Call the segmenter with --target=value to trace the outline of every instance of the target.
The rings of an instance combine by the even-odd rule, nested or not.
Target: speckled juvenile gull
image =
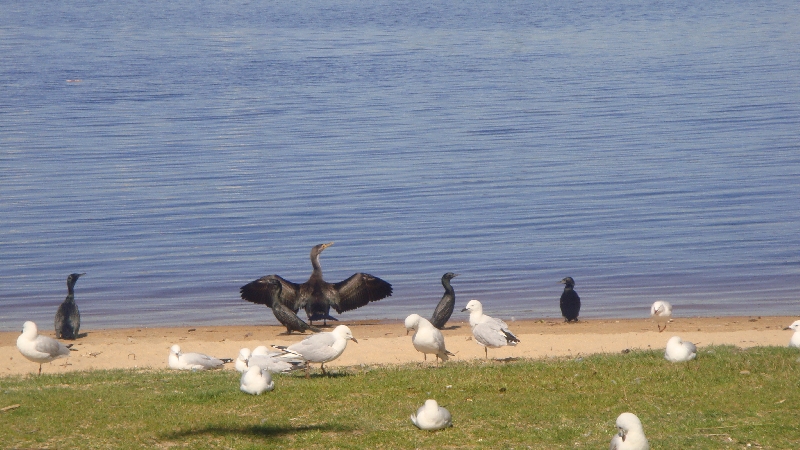
[[[684,341],[678,336],[673,336],[668,340],[665,351],[665,359],[672,362],[682,362],[691,360],[696,358],[697,347],[692,342]]]
[[[671,318],[672,312],[672,306],[669,302],[665,301],[657,301],[652,304],[651,309],[651,319],[655,321],[657,325],[659,332],[663,332]],[[663,324],[663,328],[661,327]]]
[[[411,314],[405,320],[405,328],[416,331],[412,337],[412,343],[415,349],[423,354],[426,361],[427,359],[427,354],[433,354],[444,361],[448,360],[450,356],[455,356],[450,352],[446,350],[443,334],[426,319],[417,314]]]
[[[69,347],[49,337],[38,335],[38,327],[33,321],[26,321],[23,325],[23,329],[21,334],[17,340],[17,348],[24,357],[31,361],[39,364],[39,369],[38,373],[41,374],[42,368],[42,364],[51,362],[56,359],[69,357],[70,351]]]
[[[475,339],[480,345],[484,346],[486,357],[488,360],[488,347],[496,348],[508,345],[515,346],[520,341],[509,329],[507,324],[502,320],[483,314],[482,304],[477,300],[470,300],[462,311],[469,311],[470,315],[469,322],[472,328],[473,335]]]
[[[793,330],[795,331],[792,336],[789,343],[789,347],[795,347],[800,348],[800,320],[796,320],[798,321],[793,322],[790,326],[785,329],[788,330]]]
[[[416,415],[412,413],[410,417],[413,424],[423,430],[437,430],[452,426],[452,421],[450,412],[443,407],[440,407],[435,399],[429,399],[417,410]]]
[[[300,355],[305,361],[310,362],[320,363],[323,374],[326,374],[323,363],[331,361],[337,358],[342,354],[346,347],[348,339],[357,343],[350,330],[346,325],[339,325],[333,331],[314,334],[297,343],[291,345],[287,347],[277,346],[275,348],[294,353]],[[309,368],[306,364],[306,376],[309,377]]]
[[[170,369],[183,370],[204,370],[220,368],[227,362],[231,362],[231,359],[221,359],[198,353],[183,353],[179,345],[176,344],[171,347],[168,361]]]
[[[240,379],[240,390],[248,394],[259,395],[264,392],[274,390],[274,382],[271,378],[270,372],[257,366],[253,366],[243,373]]]
[[[649,450],[649,444],[645,436],[640,419],[632,413],[627,412],[621,414],[616,421],[616,425],[618,429],[618,434],[613,437],[610,444],[610,450]]]

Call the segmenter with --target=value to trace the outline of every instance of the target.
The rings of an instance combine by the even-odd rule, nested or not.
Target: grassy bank
[[[275,377],[276,389],[261,396],[249,396],[238,391],[238,373],[227,371],[190,373],[169,371],[104,371],[0,378],[1,407],[20,405],[0,413],[0,440],[5,448],[157,448],[162,447],[227,448],[606,448],[615,430],[615,416],[628,410],[640,416],[653,449],[769,448],[800,448],[800,363],[796,349],[766,347],[741,350],[731,347],[713,347],[701,350],[698,360],[683,364],[669,364],[658,351],[554,360],[452,363],[442,366],[359,367],[305,379],[299,374]],[[455,427],[437,432],[423,432],[413,427],[408,416],[429,397],[450,409]]]

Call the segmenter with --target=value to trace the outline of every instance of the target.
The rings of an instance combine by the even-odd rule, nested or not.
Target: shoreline
[[[720,317],[675,317],[662,334],[657,331],[655,323],[648,318],[628,319],[590,319],[568,324],[556,319],[540,319],[506,320],[510,328],[521,341],[518,346],[489,349],[489,359],[567,357],[600,353],[616,353],[624,350],[663,349],[671,336],[678,335],[702,348],[709,345],[733,345],[744,348],[756,346],[787,346],[793,332],[783,329],[798,318],[791,316],[724,316]],[[63,342],[75,344],[65,367],[63,358],[44,365],[41,372],[47,374],[75,371],[133,368],[166,369],[170,345],[179,344],[185,352],[199,352],[222,358],[236,358],[241,347],[252,349],[259,345],[289,345],[309,335],[296,334],[286,335],[284,327],[275,325],[232,325],[228,326],[196,326],[118,328],[82,331],[80,339]],[[329,363],[325,367],[389,365],[424,361],[422,354],[415,350],[401,320],[362,320],[335,322],[323,330],[328,331],[340,323],[350,327],[358,343],[349,342],[341,357]],[[451,360],[484,359],[484,349],[473,340],[468,322],[451,320],[443,331],[448,350],[456,355]],[[38,365],[24,358],[15,347],[19,332],[0,332],[0,377],[38,373]],[[53,330],[42,330],[41,334],[54,338]],[[233,370],[233,364],[226,364],[224,370]],[[318,364],[312,364],[312,370],[319,370]],[[429,358],[428,365],[436,364]]]

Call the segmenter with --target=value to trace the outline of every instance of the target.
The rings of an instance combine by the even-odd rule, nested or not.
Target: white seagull
[[[413,424],[423,430],[437,430],[452,426],[452,420],[450,412],[443,407],[439,406],[435,399],[429,399],[417,410],[416,415],[412,413],[410,417]]]
[[[405,325],[407,332],[414,329],[415,333],[412,337],[412,343],[415,349],[423,354],[426,361],[427,359],[427,354],[435,354],[437,359],[441,358],[443,362],[448,360],[450,356],[454,356],[454,354],[446,350],[443,334],[426,319],[417,314],[411,314],[405,320]]]
[[[796,332],[792,336],[790,340],[789,347],[795,347],[800,348],[800,320],[796,320],[798,321],[793,322],[790,326],[785,329],[788,330],[793,330]]]
[[[320,363],[323,374],[327,374],[324,368],[324,363],[331,361],[337,358],[342,354],[346,347],[348,339],[357,343],[350,330],[346,325],[340,325],[330,332],[323,332],[314,334],[307,337],[303,340],[287,347],[277,346],[274,347],[287,352],[291,352],[301,356],[305,361],[310,362]],[[309,368],[306,364],[306,377],[309,377]]]
[[[688,341],[684,341],[678,336],[673,336],[668,340],[665,351],[665,359],[672,362],[683,362],[695,359],[697,350],[696,345]]]
[[[279,352],[275,351],[270,352],[266,346],[258,346],[251,353],[247,361],[248,367],[258,366],[272,373],[287,373],[297,369],[302,368],[306,365],[305,361],[300,354],[285,350]]]
[[[486,357],[488,360],[488,347],[496,348],[508,345],[515,346],[520,341],[509,329],[507,324],[503,321],[483,314],[482,304],[477,300],[470,300],[462,311],[469,311],[470,315],[469,322],[472,328],[473,335],[475,339],[480,345],[484,346]]]
[[[38,327],[33,321],[26,321],[23,325],[23,329],[21,334],[17,340],[17,348],[24,357],[31,361],[39,364],[39,369],[38,373],[41,374],[42,368],[42,364],[47,363],[59,358],[65,358],[69,356],[70,352],[69,347],[49,337],[38,335]]]
[[[172,345],[168,360],[170,369],[183,370],[203,370],[220,368],[224,363],[233,361],[230,359],[220,359],[199,353],[182,353],[179,345]]]
[[[612,439],[610,445],[610,450],[649,450],[649,444],[645,436],[640,419],[635,415],[626,411],[620,415],[616,421],[616,425],[619,431]]]
[[[672,306],[669,302],[665,301],[655,301],[651,307],[651,319],[655,321],[659,330],[659,332],[663,332],[666,328],[668,322],[670,321],[672,313]],[[663,329],[660,327],[663,323]]]
[[[243,373],[240,379],[240,390],[246,393],[254,395],[259,395],[264,392],[274,390],[274,382],[271,378],[270,372],[257,366],[253,366]]]
[[[249,367],[248,366],[248,360],[251,356],[251,352],[249,348],[241,348],[239,354],[234,362],[235,368],[238,372],[243,373],[247,371]]]

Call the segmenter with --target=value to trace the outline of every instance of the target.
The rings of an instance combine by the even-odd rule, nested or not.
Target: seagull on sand
[[[616,421],[616,425],[619,431],[612,439],[610,445],[610,450],[649,450],[649,444],[645,436],[640,419],[635,415],[626,411],[620,415]]]
[[[416,415],[412,413],[410,417],[413,424],[423,430],[437,430],[452,426],[452,420],[450,412],[443,407],[439,406],[435,399],[429,399],[417,410]]]
[[[455,355],[447,350],[446,351],[444,338],[441,332],[426,319],[417,314],[411,314],[405,320],[405,325],[407,332],[414,329],[415,333],[412,337],[412,343],[415,349],[423,354],[426,362],[427,358],[427,354],[435,354],[437,359],[441,358],[442,361],[447,361],[450,357]]]
[[[221,359],[198,353],[183,353],[179,345],[172,345],[168,360],[170,369],[183,370],[204,370],[220,368],[227,362],[232,362],[232,359]]]
[[[666,328],[668,322],[670,321],[672,313],[672,306],[669,302],[665,301],[657,301],[652,304],[650,312],[651,319],[655,321],[657,325],[659,332],[663,332]],[[663,329],[660,327],[663,323]]]
[[[253,366],[243,373],[240,379],[240,390],[246,393],[254,395],[259,395],[264,392],[274,390],[274,382],[271,378],[270,372],[257,366]]]
[[[695,359],[697,350],[696,345],[688,341],[684,341],[678,336],[672,336],[667,343],[665,353],[665,359],[672,362],[683,362]]]
[[[273,346],[288,353],[293,353],[301,356],[305,361],[309,362],[320,363],[323,374],[327,374],[324,368],[324,363],[334,360],[340,356],[345,350],[348,340],[358,343],[352,334],[350,329],[345,325],[339,325],[330,332],[324,332],[311,335],[299,342],[286,347],[280,346]],[[306,377],[309,377],[309,368],[306,364]]]
[[[70,348],[52,338],[45,336],[38,335],[38,327],[33,321],[26,321],[23,325],[23,329],[21,334],[17,340],[17,348],[24,357],[31,361],[39,364],[39,375],[41,374],[42,368],[42,364],[51,362],[56,359],[69,357],[70,352]]]
[[[486,357],[488,360],[488,347],[497,348],[508,345],[515,346],[520,341],[509,329],[507,324],[502,320],[483,314],[482,304],[477,300],[470,300],[462,311],[469,311],[470,315],[469,322],[475,339],[480,345],[484,346]]]
[[[800,348],[800,320],[796,320],[798,321],[793,322],[790,326],[785,329],[788,330],[793,330],[796,332],[792,336],[790,340],[789,347],[795,347]]]

